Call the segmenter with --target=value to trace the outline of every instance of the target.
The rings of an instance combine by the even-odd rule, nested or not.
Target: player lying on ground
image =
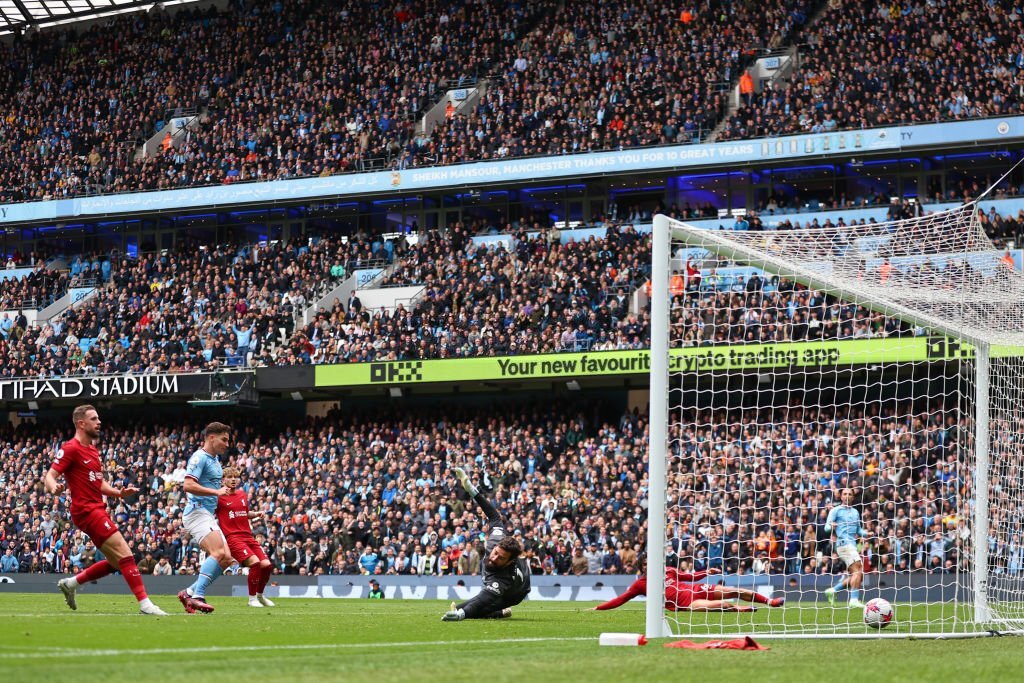
[[[518,540],[507,533],[504,519],[494,506],[470,481],[465,471],[457,467],[451,469],[464,489],[482,509],[488,519],[489,531],[485,546],[486,554],[483,564],[483,588],[477,596],[460,604],[452,603],[451,609],[443,616],[442,621],[459,621],[467,619],[507,618],[511,616],[511,607],[522,602],[530,592],[530,574],[527,560],[521,557],[522,547]]]
[[[854,491],[845,487],[841,492],[841,504],[829,511],[824,528],[826,533],[834,533],[837,556],[846,564],[848,574],[834,586],[826,589],[825,594],[829,602],[834,605],[837,592],[848,587],[850,591],[849,608],[864,608],[864,604],[859,598],[863,577],[863,563],[857,547],[857,539],[867,535],[861,524],[861,514],[853,507]]]
[[[724,611],[747,612],[756,610],[752,605],[736,605],[728,601],[735,599],[764,604],[774,608],[784,604],[784,598],[769,599],[751,590],[710,584],[694,584],[709,575],[719,574],[721,570],[711,569],[707,571],[681,572],[672,567],[667,567],[665,579],[665,608],[672,611]],[[647,596],[647,576],[642,575],[630,585],[626,592],[592,609],[600,611],[614,609],[639,596]]]
[[[272,573],[272,565],[262,548],[255,540],[250,522],[263,517],[259,512],[250,511],[246,492],[238,487],[240,483],[240,473],[237,468],[229,466],[223,469],[223,484],[229,490],[228,494],[218,497],[216,513],[220,528],[225,537],[231,557],[243,566],[249,568],[248,579],[249,607],[273,607],[274,603],[263,595],[263,591]]]
[[[77,609],[76,593],[79,586],[119,571],[137,599],[141,614],[167,616],[148,597],[134,557],[119,529],[107,513],[103,497],[122,498],[137,493],[138,489],[132,486],[114,488],[103,480],[101,457],[93,442],[99,437],[101,422],[94,407],[90,405],[82,405],[75,408],[72,416],[76,431],[74,438],[65,443],[57,453],[53,464],[43,478],[44,487],[51,495],[60,495],[65,489],[65,485],[57,480],[59,475],[65,478],[71,499],[70,513],[73,524],[89,537],[106,559],[96,562],[74,577],[62,579],[57,583],[72,611]]]

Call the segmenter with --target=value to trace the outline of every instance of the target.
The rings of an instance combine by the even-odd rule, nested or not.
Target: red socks
[[[755,602],[763,604],[769,604],[769,599],[760,594],[755,592],[753,595],[752,600]]]
[[[95,563],[75,576],[76,581],[83,586],[85,583],[95,581],[114,572],[114,567],[105,559]]]
[[[119,569],[132,592],[139,601],[146,599],[147,595],[141,576],[134,558],[130,555],[119,560]]]
[[[263,567],[258,563],[253,565],[249,568],[248,579],[248,588],[249,596],[253,597],[258,594],[262,594],[270,578],[272,571],[272,566]]]
[[[247,578],[248,588],[248,593],[249,597],[255,597],[256,594],[261,592],[261,589],[260,585],[263,574],[264,574],[263,569],[258,563],[250,566]]]
[[[260,581],[259,583],[257,592],[262,594],[271,577],[273,569],[272,565],[262,568]]]

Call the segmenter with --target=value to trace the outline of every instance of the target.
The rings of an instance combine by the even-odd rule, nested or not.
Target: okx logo
[[[928,339],[927,348],[927,358],[930,360],[951,360],[973,358],[973,349],[957,340],[943,337],[932,337]]]
[[[422,369],[423,361],[396,361],[384,363],[372,363],[370,369],[370,381],[374,383],[398,383],[423,381]]]

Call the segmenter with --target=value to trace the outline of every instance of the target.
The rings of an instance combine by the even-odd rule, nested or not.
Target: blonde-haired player
[[[230,492],[218,498],[216,513],[220,528],[224,534],[231,556],[241,565],[248,568],[249,607],[273,607],[274,603],[263,595],[264,590],[272,572],[272,565],[262,548],[254,539],[251,521],[262,518],[262,514],[249,509],[247,494],[243,489],[238,488],[241,480],[239,470],[231,465],[223,469],[223,484]]]

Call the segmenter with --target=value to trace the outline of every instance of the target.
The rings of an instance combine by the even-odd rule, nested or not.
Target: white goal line
[[[253,646],[220,646],[173,648],[92,649],[74,649],[58,650],[50,649],[34,652],[0,652],[0,660],[11,659],[38,659],[59,658],[137,656],[173,654],[194,654],[217,653],[273,651],[303,651],[369,649],[417,647],[459,646],[561,642],[598,641],[598,635],[589,636],[569,637],[543,637],[480,639],[388,642],[278,645],[273,644]]]

